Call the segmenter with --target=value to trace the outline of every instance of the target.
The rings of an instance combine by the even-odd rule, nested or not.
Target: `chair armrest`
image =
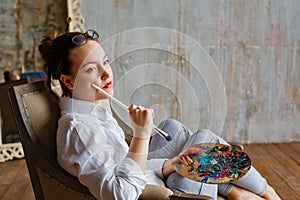
[[[209,196],[204,195],[190,194],[178,192],[174,192],[169,198],[169,200],[213,200],[213,198]]]
[[[170,195],[174,194],[173,193],[170,189],[164,187],[153,185],[149,185],[148,183],[139,198],[139,200],[168,200]]]
[[[189,194],[178,192],[173,192],[169,189],[164,187],[153,185],[146,185],[146,186],[139,198],[139,200],[214,200],[210,197],[205,195]]]

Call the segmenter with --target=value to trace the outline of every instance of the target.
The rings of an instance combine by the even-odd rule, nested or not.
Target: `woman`
[[[216,199],[217,191],[230,199],[280,199],[274,191],[252,166],[247,174],[233,184],[211,185],[194,182],[175,173],[170,163],[179,158],[186,165],[193,164],[187,155],[200,153],[198,149],[186,148],[193,144],[211,141],[222,143],[226,143],[225,141],[207,130],[202,130],[193,134],[185,126],[174,120],[167,120],[159,126],[170,134],[173,139],[170,143],[155,134],[151,141],[153,111],[149,109],[139,108],[135,105],[131,105],[128,110],[133,131],[133,137],[129,147],[125,141],[123,132],[115,120],[99,103],[107,97],[90,86],[92,82],[113,96],[113,76],[107,55],[97,40],[99,36],[96,31],[90,30],[84,33],[70,32],[59,36],[47,37],[40,43],[39,50],[45,63],[44,68],[48,75],[48,85],[51,90],[51,80],[59,80],[62,89],[61,106],[62,111],[57,133],[57,149],[58,161],[65,170],[77,177],[82,184],[87,186],[93,195],[98,199],[137,199],[147,183],[170,187],[171,190],[208,195]]]

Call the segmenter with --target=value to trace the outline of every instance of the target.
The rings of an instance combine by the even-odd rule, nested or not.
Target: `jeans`
[[[149,150],[148,159],[159,158],[167,158],[169,159],[181,153],[185,149],[194,144],[207,143],[213,143],[228,144],[225,140],[216,135],[210,131],[205,129],[200,130],[193,133],[185,126],[178,121],[169,119],[170,120],[163,121],[158,127],[166,132],[167,132],[172,139],[170,142],[166,140],[157,134],[153,136],[150,143]],[[230,184],[207,184],[199,182],[194,181],[184,177],[176,173],[173,173],[168,176],[165,182],[167,187],[174,191],[195,194],[207,195],[213,198],[213,199],[217,199],[217,193],[226,196],[230,191],[234,185],[247,189],[259,195],[263,195],[265,192],[267,187],[267,183],[265,179],[259,174],[253,166],[251,166],[249,171],[242,177],[236,181],[235,181]]]

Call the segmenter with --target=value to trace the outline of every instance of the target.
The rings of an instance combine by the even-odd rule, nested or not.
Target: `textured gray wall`
[[[0,54],[0,81],[4,81],[3,76],[3,72],[6,70],[16,70],[24,72],[33,71],[42,71],[42,63],[37,48],[44,34],[48,32],[59,31],[61,32],[65,30],[66,19],[67,15],[67,4],[65,1],[57,0],[51,0],[47,1],[41,0],[0,0],[0,39],[1,43]]]
[[[85,19],[85,29],[94,28],[103,36],[103,45],[107,52],[114,69],[116,96],[128,104],[133,102],[154,108],[157,114],[157,121],[166,118],[175,118],[183,122],[192,129],[208,128],[230,141],[247,143],[286,142],[300,139],[300,51],[299,47],[300,39],[300,0],[191,0],[185,1],[163,0],[131,0],[118,1],[104,0],[83,1],[82,11]],[[123,118],[125,114],[119,109],[113,105],[118,114]]]

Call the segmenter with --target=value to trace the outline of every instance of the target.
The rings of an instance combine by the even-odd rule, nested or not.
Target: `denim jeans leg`
[[[165,158],[169,159],[174,157],[175,156],[176,156],[182,151],[184,146],[192,134],[192,133],[189,129],[179,122],[175,120],[169,119],[164,121],[157,127],[168,133],[168,135],[173,139],[170,141],[168,141],[164,139],[164,138],[157,134],[152,137],[149,148],[149,152],[148,159],[159,158]]]

